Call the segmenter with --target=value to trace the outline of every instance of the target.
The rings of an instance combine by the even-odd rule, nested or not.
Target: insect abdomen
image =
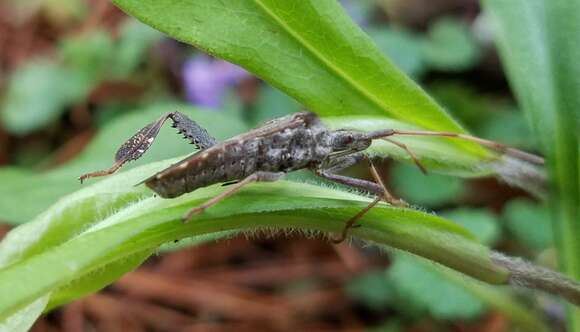
[[[164,198],[174,198],[186,193],[191,192],[199,188],[218,183],[242,179],[256,171],[256,161],[257,145],[253,144],[247,146],[234,141],[227,141],[213,147],[195,154],[185,159],[152,177],[145,182],[147,186]]]

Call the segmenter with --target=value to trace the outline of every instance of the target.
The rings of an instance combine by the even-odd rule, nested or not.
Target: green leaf
[[[114,46],[112,38],[106,30],[94,30],[93,31],[65,39],[61,43],[59,51],[63,62],[66,66],[80,75],[92,86],[101,80],[107,77],[109,71],[111,59],[113,58]]]
[[[395,297],[396,295],[392,284],[387,281],[386,276],[383,270],[379,270],[365,273],[361,275],[357,276],[348,283],[346,290],[350,298],[363,304],[374,311],[380,312],[385,310],[399,299]]]
[[[100,288],[110,282],[113,276],[121,274],[134,263],[124,265],[119,263],[139,254],[173,240],[205,234],[222,233],[229,230],[287,228],[309,229],[325,232],[339,232],[348,218],[355,214],[368,203],[368,199],[354,194],[317,186],[284,181],[252,185],[208,210],[186,225],[179,220],[186,211],[222,191],[224,187],[218,185],[200,189],[176,199],[164,199],[157,197],[143,186],[133,187],[135,183],[176,161],[175,159],[139,167],[110,177],[64,198],[36,219],[11,231],[0,246],[0,293],[10,292],[11,297],[0,297],[0,318],[4,319],[39,298],[51,294],[51,303],[59,303],[84,294],[87,290]],[[409,210],[394,208],[382,204],[365,215],[361,227],[353,230],[353,234],[364,239],[416,253],[492,283],[505,283],[507,276],[505,270],[496,266],[489,257],[489,252],[460,227],[430,214]],[[113,271],[101,272],[109,267]]]
[[[392,63],[384,57],[369,37],[355,25],[334,0],[287,1],[271,0],[239,0],[220,3],[209,0],[182,2],[166,0],[115,0],[115,4],[128,13],[175,38],[200,48],[211,54],[241,65],[269,83],[287,93],[312,110],[322,115],[364,114],[387,117],[426,129],[462,132],[460,126],[447,115],[427,94]],[[481,159],[491,156],[481,148],[467,142],[446,141],[455,150]]]
[[[485,308],[482,302],[472,295],[466,292],[460,287],[443,279],[434,270],[429,268],[424,264],[419,264],[416,260],[404,255],[398,255],[394,263],[387,272],[388,279],[393,283],[399,298],[403,298],[413,303],[413,306],[418,309],[415,314],[420,316],[423,312],[427,312],[432,316],[438,319],[472,319],[481,315]]]
[[[400,164],[393,167],[390,181],[393,185],[393,190],[397,193],[398,197],[402,197],[407,201],[412,204],[434,207],[440,206],[446,203],[456,201],[462,196],[465,190],[464,185],[462,180],[454,177],[435,174],[424,175],[415,165],[404,165]]]
[[[397,253],[394,257],[394,265],[385,271],[372,271],[354,279],[348,284],[347,291],[350,297],[376,311],[385,311],[388,307],[395,308],[407,316],[423,318],[427,312],[436,317],[443,319],[470,318],[480,314],[483,307],[488,306],[497,310],[503,314],[514,324],[526,331],[551,331],[542,321],[537,313],[531,312],[529,308],[515,300],[506,290],[500,290],[468,278],[454,271],[436,264],[432,264],[413,256]]]
[[[268,86],[263,86],[261,90],[251,115],[252,117],[251,122],[256,126],[269,120],[275,118],[288,114],[300,111],[302,107],[298,102],[279,90]]]
[[[533,135],[522,113],[515,109],[505,109],[503,110],[490,113],[482,124],[480,129],[481,133],[481,137],[517,147],[528,149],[534,149],[537,145],[534,139],[530,140]]]
[[[502,218],[510,232],[521,242],[535,249],[541,250],[551,246],[553,242],[553,237],[552,226],[550,220],[550,215],[548,209],[540,203],[535,203],[529,200],[523,199],[517,199],[509,202],[502,213]]]
[[[469,230],[481,242],[491,247],[500,239],[500,229],[498,223],[498,218],[492,212],[487,209],[465,208],[458,208],[441,213],[441,216],[454,222],[455,222]]]
[[[412,77],[419,77],[426,71],[427,67],[423,56],[422,47],[423,38],[401,28],[379,27],[366,29],[365,30],[384,54],[388,55],[399,68]]]
[[[242,123],[219,113],[197,110],[191,107],[177,104],[165,104],[151,107],[122,116],[103,128],[93,140],[90,145],[77,159],[66,165],[44,173],[39,173],[11,167],[0,168],[0,206],[2,221],[16,224],[27,222],[46,209],[61,197],[82,187],[77,178],[81,175],[91,171],[108,168],[113,162],[115,151],[123,142],[148,123],[156,119],[166,112],[180,110],[205,127],[220,140],[248,130],[246,126]],[[168,124],[161,132],[155,143],[145,156],[137,162],[126,165],[127,169],[153,161],[173,157],[190,152],[195,152],[194,148],[181,138]],[[26,197],[26,209],[21,208],[22,197]],[[229,126],[222,126],[226,121]]]
[[[109,71],[112,77],[125,77],[131,74],[137,68],[144,58],[151,45],[161,39],[162,34],[146,25],[133,19],[127,19],[121,27],[120,36],[115,46],[115,51]]]
[[[424,60],[431,68],[448,71],[459,71],[468,69],[474,65],[479,59],[480,50],[474,38],[466,25],[451,17],[447,17],[437,21],[429,30],[429,38],[423,42],[422,49]]]
[[[23,135],[44,127],[52,123],[65,111],[67,106],[82,99],[89,89],[88,83],[77,73],[48,60],[34,60],[19,68],[13,73],[4,98],[0,112],[0,120],[3,127],[12,134]]]
[[[510,1],[486,0],[484,5],[495,27],[497,43],[512,86],[519,102],[531,122],[535,136],[542,144],[543,151],[547,158],[551,188],[549,200],[560,263],[563,271],[576,280],[580,279],[580,240],[580,150],[580,95],[578,91],[580,84],[580,46],[577,33],[580,29],[580,0],[514,0]],[[580,332],[580,311],[570,308],[569,331]]]
[[[25,332],[29,331],[32,326],[45,307],[47,303],[49,297],[48,295],[38,299],[19,311],[12,315],[8,318],[3,321],[0,321],[0,331],[5,332]]]

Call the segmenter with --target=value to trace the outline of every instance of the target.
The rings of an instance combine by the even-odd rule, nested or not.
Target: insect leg
[[[332,240],[335,243],[343,242],[346,238],[349,229],[355,227],[355,223],[361,218],[382,199],[395,206],[407,206],[407,203],[394,197],[386,188],[371,160],[364,154],[348,156],[339,159],[334,167],[323,170],[315,170],[315,174],[326,179],[376,194],[376,198],[366,207],[357,214],[347,221],[341,233],[340,237]],[[354,164],[353,161],[360,160],[362,157],[366,158],[369,163],[372,175],[377,183],[365,180],[334,174],[333,171],[338,169],[342,169]]]
[[[380,177],[374,165],[367,155],[360,153],[359,153],[339,158],[332,163],[330,167],[322,169],[315,169],[313,170],[315,174],[326,179],[342,184],[353,187],[384,197],[386,202],[398,206],[407,206],[407,204],[393,196],[387,189]],[[362,159],[366,159],[369,165],[372,175],[376,182],[369,181],[345,176],[336,174],[337,172],[353,165]]]
[[[338,244],[344,241],[346,238],[350,229],[357,226],[357,225],[354,224],[361,218],[372,208],[382,199],[381,196],[376,196],[375,198],[370,204],[360,211],[354,216],[348,220],[342,230],[341,234],[338,238],[334,238],[331,240],[334,244]]]
[[[417,156],[404,144],[400,142],[384,137],[382,139],[391,143],[401,148],[406,151],[420,170],[425,174],[427,174],[427,170],[426,169],[420,162]]]
[[[380,186],[383,191],[383,196],[386,202],[390,203],[392,205],[402,207],[408,207],[408,204],[404,201],[395,197],[389,192],[381,178],[376,168],[370,159],[367,156],[366,160],[367,159],[371,173],[374,179]]]
[[[209,135],[207,131],[184,114],[179,112],[170,112],[165,114],[157,120],[149,124],[140,130],[124,143],[117,151],[115,157],[115,162],[111,168],[82,175],[79,179],[81,183],[88,178],[109,175],[115,172],[124,164],[130,161],[139,159],[153,143],[161,128],[167,119],[173,120],[173,127],[178,129],[179,134],[180,133],[199,149],[205,149],[217,143],[216,139]]]
[[[216,204],[226,198],[234,194],[240,190],[244,186],[253,182],[272,182],[277,180],[281,178],[285,173],[281,172],[273,173],[275,172],[268,172],[258,171],[248,176],[243,180],[232,185],[229,189],[214,197],[207,201],[201,205],[190,210],[183,218],[184,223],[188,222],[194,215],[202,212],[206,209]]]

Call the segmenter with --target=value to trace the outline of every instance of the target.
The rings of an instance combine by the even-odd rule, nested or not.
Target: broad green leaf
[[[49,298],[49,295],[46,295],[31,303],[6,319],[0,322],[0,332],[28,332],[38,317],[42,312],[46,306],[47,302]]]
[[[580,96],[578,92],[580,87],[580,44],[578,34],[580,30],[580,0],[515,0],[511,1],[485,0],[484,5],[493,22],[498,46],[512,86],[519,102],[530,120],[537,140],[541,141],[543,152],[547,157],[551,188],[549,200],[553,223],[555,238],[562,270],[576,280],[580,279],[580,240],[580,150]],[[569,331],[580,332],[580,310],[570,308]]]
[[[117,263],[176,239],[231,230],[243,230],[293,228],[326,232],[339,232],[345,221],[367,204],[368,199],[354,194],[322,187],[285,181],[253,185],[213,207],[188,224],[181,223],[180,219],[184,212],[225,189],[218,185],[201,189],[176,199],[161,199],[142,186],[132,186],[154,172],[176,161],[176,159],[142,166],[110,177],[64,198],[36,219],[13,230],[0,245],[0,289],[0,293],[10,292],[11,297],[0,297],[0,317],[4,319],[37,299],[51,293],[51,303],[61,303],[108,284],[114,276],[125,272],[128,266]],[[492,283],[506,283],[506,271],[493,263],[486,248],[477,243],[463,228],[431,214],[381,205],[369,212],[362,222],[362,227],[353,230],[353,234],[361,238],[415,253]],[[112,271],[103,272],[108,266]]]
[[[0,220],[15,224],[27,222],[46,209],[61,197],[83,187],[78,180],[78,176],[95,170],[108,168],[112,164],[115,152],[121,144],[138,130],[159,117],[166,112],[180,110],[205,127],[217,138],[223,139],[245,131],[247,127],[242,123],[219,113],[207,111],[197,110],[188,106],[176,104],[166,104],[151,107],[119,117],[109,125],[105,126],[93,140],[90,145],[77,159],[66,165],[44,173],[39,173],[10,167],[0,168],[0,202]],[[168,123],[162,130],[155,143],[144,157],[138,161],[125,165],[127,169],[150,162],[164,159],[195,151]],[[22,209],[22,200],[24,196],[26,200],[26,209]],[[226,121],[229,126],[222,126]]]
[[[115,0],[116,4],[126,12],[172,37],[200,48],[211,54],[241,65],[269,83],[287,93],[312,110],[322,115],[362,114],[386,117],[425,129],[462,132],[460,126],[447,115],[426,93],[385,57],[366,35],[355,25],[334,0],[285,1],[277,0],[240,0],[221,2],[209,0],[178,2],[167,0]],[[484,150],[470,143],[455,141],[446,141],[449,146],[456,151],[482,159],[490,156]]]

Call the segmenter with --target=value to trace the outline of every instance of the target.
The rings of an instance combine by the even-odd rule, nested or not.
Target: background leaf
[[[0,180],[3,184],[0,188],[0,212],[0,220],[11,223],[25,223],[46,209],[61,197],[82,187],[77,178],[81,175],[91,171],[108,168],[112,164],[115,152],[124,141],[133,135],[136,131],[166,112],[180,110],[208,129],[213,135],[220,139],[229,137],[247,130],[247,126],[240,121],[233,120],[226,115],[213,112],[197,110],[189,106],[177,104],[167,104],[154,106],[122,116],[100,130],[98,135],[76,160],[61,167],[42,173],[9,167],[0,169]],[[180,137],[168,124],[161,132],[153,146],[143,158],[136,162],[126,165],[127,169],[150,162],[196,151]],[[22,197],[26,198],[26,209],[21,209]],[[222,126],[226,121],[229,126]]]
[[[545,249],[552,245],[553,239],[552,225],[550,221],[550,214],[548,209],[540,203],[535,203],[529,200],[523,199],[509,201],[502,214],[502,219],[508,229],[518,240],[534,249]]]
[[[82,99],[88,91],[90,85],[83,77],[72,71],[48,60],[39,60],[25,65],[14,72],[2,104],[0,115],[2,126],[14,134],[23,135],[47,126],[52,123],[60,116],[67,106]]]
[[[580,240],[580,166],[580,115],[580,64],[577,60],[580,56],[580,45],[576,32],[580,30],[580,1],[555,0],[551,1],[537,0],[523,0],[509,1],[487,0],[484,4],[495,26],[498,46],[512,87],[520,103],[532,124],[536,139],[542,143],[542,149],[547,158],[550,176],[551,190],[549,199],[559,260],[562,270],[575,279],[580,279]],[[580,311],[576,308],[569,308],[569,331],[580,331]]]

